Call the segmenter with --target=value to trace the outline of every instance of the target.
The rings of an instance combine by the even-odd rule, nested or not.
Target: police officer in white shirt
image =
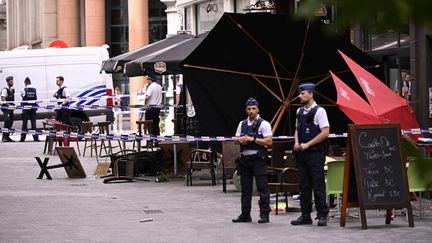
[[[64,124],[71,125],[70,116],[71,116],[70,111],[68,105],[69,104],[67,100],[65,100],[57,103],[59,104],[66,107],[60,108],[56,111],[56,120],[61,122]],[[59,88],[58,89],[52,96],[58,99],[69,99],[70,97],[69,89],[64,85],[64,79],[62,76],[58,76],[57,78],[56,76],[56,84]]]
[[[291,221],[291,225],[299,225],[312,224],[312,220],[310,215],[312,211],[312,190],[314,193],[315,205],[317,213],[318,222],[318,226],[327,226],[328,207],[326,201],[324,169],[325,155],[325,146],[323,142],[329,136],[329,124],[326,112],[323,108],[316,104],[314,97],[315,84],[309,83],[303,83],[298,86],[299,92],[299,99],[304,106],[297,110],[296,128],[294,136],[295,140],[294,149],[296,156],[297,165],[299,170],[300,188],[300,202],[302,214],[298,219]]]
[[[14,111],[13,109],[9,109],[8,110],[9,106],[14,106],[14,102],[13,104],[15,92],[13,85],[14,81],[12,76],[7,76],[9,77],[6,77],[7,86],[2,89],[1,92],[1,101],[5,102],[6,101],[10,101],[10,103],[5,103],[1,106],[5,109],[1,109],[4,115],[4,128],[8,128],[9,129],[12,127],[14,119]],[[15,142],[10,137],[8,132],[4,132],[2,138],[2,142]]]
[[[147,79],[149,83],[149,84],[146,91],[145,98],[145,106],[149,106],[146,111],[145,114],[145,120],[152,120],[153,122],[152,124],[151,135],[160,135],[159,123],[160,121],[159,115],[160,113],[160,106],[162,102],[162,88],[159,84],[155,82],[156,80],[155,76],[147,75]]]
[[[258,101],[253,98],[249,98],[246,103],[246,112],[249,116],[239,123],[234,140],[237,144],[240,144],[241,156],[237,163],[239,163],[237,167],[239,171],[241,183],[241,214],[231,222],[235,223],[244,223],[252,221],[250,213],[251,209],[251,204],[253,185],[253,178],[255,177],[258,192],[260,196],[259,202],[260,212],[260,218],[257,223],[269,223],[270,203],[270,196],[267,175],[267,165],[266,161],[267,153],[267,147],[272,145],[272,131],[270,123],[259,116]]]

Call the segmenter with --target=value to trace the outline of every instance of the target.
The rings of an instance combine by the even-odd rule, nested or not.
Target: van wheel
[[[75,117],[71,117],[70,122],[71,120],[71,125],[77,128],[77,132],[80,133],[81,133],[83,129],[82,124],[83,120],[81,118]]]

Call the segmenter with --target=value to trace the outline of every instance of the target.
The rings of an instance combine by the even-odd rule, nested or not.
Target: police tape
[[[97,101],[105,99],[126,98],[134,97],[138,97],[142,99],[145,95],[144,93],[138,93],[140,92],[136,93],[129,94],[111,95],[90,96],[78,97],[72,97],[63,99],[51,98],[46,99],[30,100],[24,102],[29,103],[33,103],[37,104],[44,103],[51,103],[68,102],[91,101]],[[11,103],[18,104],[24,101],[0,101],[0,104],[13,104]],[[166,94],[166,91],[161,92]]]
[[[137,141],[142,140],[174,141],[233,141],[234,137],[224,136],[181,136],[169,135],[163,136],[145,135],[141,135],[137,133],[115,133],[111,134],[89,133],[81,133],[65,131],[45,130],[31,130],[13,129],[1,128],[0,131],[2,133],[17,134],[40,135],[44,135],[48,137],[69,138],[105,140]],[[294,139],[294,136],[274,136],[273,139],[278,140],[285,140]],[[330,138],[346,137],[348,135],[345,133],[338,134],[330,134]]]
[[[198,141],[232,141],[234,137],[224,136],[181,136],[169,135],[163,136],[145,135],[141,135],[137,133],[115,133],[111,134],[89,133],[81,133],[64,131],[46,130],[31,130],[13,129],[1,128],[0,132],[4,133],[17,134],[44,135],[49,137],[66,138],[91,139],[102,140],[100,139],[107,140],[134,141],[147,140],[170,141],[191,141],[189,142]],[[432,128],[425,129],[416,129],[402,130],[401,133],[405,135],[408,134],[432,134]],[[329,135],[329,138],[346,138],[348,133],[333,133]],[[294,139],[294,136],[274,136],[273,139],[276,140],[290,140]]]
[[[18,106],[7,104],[1,104],[0,107],[1,110],[29,110],[36,109],[57,110],[61,109],[86,110],[90,110],[111,109],[116,108],[120,109],[133,108],[137,108],[145,110],[152,108],[158,108],[163,109],[172,107],[175,108],[180,108],[184,105],[141,105],[135,104],[137,105],[121,106],[99,105],[58,105],[60,104],[52,105],[47,105],[43,106],[35,104],[31,105],[16,105]]]

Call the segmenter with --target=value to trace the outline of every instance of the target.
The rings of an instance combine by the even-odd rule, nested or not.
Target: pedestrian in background
[[[15,91],[13,85],[14,81],[12,76],[7,76],[9,77],[6,77],[7,86],[2,89],[1,94],[1,101],[6,102],[4,101],[8,101],[11,103],[2,104],[6,106],[4,109],[1,109],[4,115],[4,128],[10,129],[12,127],[14,119],[14,110],[7,109],[10,105],[14,106],[14,99]],[[4,132],[2,138],[2,142],[16,142],[10,138],[10,136],[9,132]]]
[[[28,131],[28,121],[30,121],[32,130],[36,130],[36,117],[37,103],[25,102],[23,101],[33,101],[37,100],[37,90],[31,85],[31,81],[29,77],[25,77],[24,83],[25,87],[21,90],[21,94],[23,102],[22,103],[23,108],[22,113],[22,130],[24,131]],[[26,138],[26,134],[22,132],[20,142],[24,142]],[[33,139],[35,142],[39,141],[38,136],[37,134],[33,135]],[[25,109],[25,106],[33,106],[29,109]]]
[[[119,87],[115,87],[114,109],[114,114],[115,118],[114,123],[114,132],[122,132],[123,130],[123,111],[125,107],[124,99],[123,98]]]
[[[150,83],[149,84],[146,91],[145,98],[145,104],[147,107],[145,114],[145,120],[152,120],[153,122],[152,121],[151,135],[160,135],[160,130],[159,126],[160,118],[159,119],[160,111],[160,106],[162,102],[162,86],[157,83],[156,82],[156,78],[153,76],[148,75],[146,80]]]
[[[143,121],[145,117],[145,110],[146,110],[144,106],[145,106],[145,102],[146,92],[148,86],[150,82],[147,78],[144,83],[144,85],[142,89],[138,92],[138,104],[143,106],[144,107],[140,107],[139,112],[139,121]]]

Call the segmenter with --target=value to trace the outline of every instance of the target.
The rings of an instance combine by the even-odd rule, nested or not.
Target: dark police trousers
[[[317,217],[327,217],[329,210],[326,202],[325,179],[324,172],[325,154],[320,150],[315,148],[297,152],[297,166],[299,171],[300,187],[300,203],[301,207],[302,215],[309,215],[312,211],[312,189],[314,193],[315,205],[317,212]]]
[[[23,110],[22,113],[22,130],[28,130],[28,121],[30,120],[32,130],[36,130],[36,110],[32,109],[28,110]],[[21,133],[21,140],[25,140],[26,136],[27,135],[23,133],[22,135]],[[33,135],[33,139],[36,140],[38,140],[38,135]]]
[[[145,118],[146,120],[150,120],[154,121],[152,122],[151,135],[160,135],[159,121],[160,121],[159,115],[160,113],[160,108],[150,108],[146,110],[145,114]]]
[[[242,161],[240,162],[240,166],[241,192],[242,190],[241,199],[241,209],[243,215],[250,215],[251,209],[251,204],[253,188],[253,178],[255,175],[257,190],[259,194],[260,198],[259,200],[260,214],[267,214],[271,211],[270,206],[270,194],[268,185],[267,170],[267,165],[265,160],[257,156],[255,156],[248,160],[247,157],[242,157]]]
[[[14,114],[13,110],[2,110],[4,115],[4,128],[8,128],[10,129],[12,127],[14,119]],[[9,136],[9,133],[3,133],[3,137],[6,138],[10,137]]]

